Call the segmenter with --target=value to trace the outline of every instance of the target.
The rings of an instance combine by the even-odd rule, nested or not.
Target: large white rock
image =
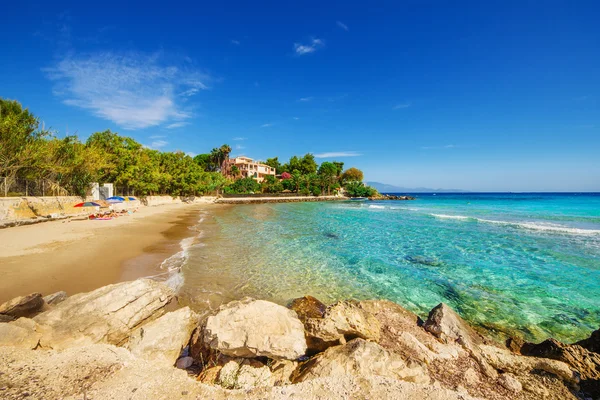
[[[235,301],[221,307],[217,314],[208,318],[204,331],[204,342],[212,348],[230,356],[251,358],[260,356],[264,356],[274,359],[296,359],[306,353],[306,343],[303,326],[295,312],[279,305],[266,301],[247,298],[239,301]]]
[[[431,310],[423,326],[423,328],[437,337],[446,343],[452,343],[457,342],[469,349],[471,349],[477,345],[483,343],[482,337],[471,328],[457,313],[444,303],[441,303]]]
[[[363,309],[359,303],[355,301],[340,301],[326,309],[323,318],[307,318],[304,322],[308,338],[308,346],[311,351],[322,351],[331,346],[340,343],[345,343],[346,339],[352,339],[357,337],[377,341],[380,339],[380,323],[371,313]]]
[[[174,296],[172,290],[164,284],[148,279],[139,280],[109,285],[90,292],[71,296],[48,311],[38,315],[33,319],[39,324],[49,326],[50,330],[41,338],[40,343],[43,348],[52,348],[56,349],[95,343],[107,343],[119,345],[124,343],[135,328],[164,314],[164,308]]]
[[[340,377],[346,375],[352,375],[362,377],[379,376],[417,383],[430,383],[430,378],[426,369],[418,363],[404,361],[399,355],[389,352],[376,343],[357,338],[341,346],[331,347],[300,366],[298,370],[298,374],[294,379],[294,383],[330,376]]]
[[[170,312],[151,322],[142,326],[135,331],[130,338],[127,346],[132,353],[140,358],[167,366],[173,366],[177,360],[182,350],[188,343],[194,329],[198,326],[199,320],[199,316],[188,307],[184,307],[176,311]]]

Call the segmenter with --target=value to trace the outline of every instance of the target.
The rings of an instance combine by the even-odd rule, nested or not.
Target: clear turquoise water
[[[205,233],[189,251],[184,268],[184,290],[198,301],[214,306],[217,302],[248,295],[285,303],[295,297],[310,294],[327,301],[351,298],[385,298],[396,302],[424,317],[431,308],[441,302],[447,303],[472,323],[500,332],[513,334],[517,331],[531,341],[552,337],[568,342],[583,338],[600,326],[600,195],[528,194],[439,194],[421,195],[414,201],[297,203],[236,206],[215,214],[204,225]]]

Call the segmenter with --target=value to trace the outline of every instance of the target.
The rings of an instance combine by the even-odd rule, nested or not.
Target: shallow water
[[[176,284],[197,308],[215,308],[221,303],[247,295],[286,304],[292,298],[310,294],[327,302],[350,298],[382,298],[394,301],[424,317],[430,309],[440,302],[446,302],[472,323],[502,333],[518,332],[530,340],[541,340],[551,336],[569,342],[583,338],[600,325],[600,195],[527,194],[440,194],[420,196],[414,201],[302,203],[241,205],[203,212],[192,238],[181,244],[186,248],[165,263],[184,271]]]

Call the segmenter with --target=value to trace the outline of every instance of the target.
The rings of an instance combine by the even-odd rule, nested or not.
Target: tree
[[[328,196],[330,193],[330,188],[337,180],[338,167],[334,163],[325,161],[320,166],[318,170],[318,175],[320,176],[321,184],[322,189],[327,188]]]
[[[296,193],[299,193],[300,187],[302,183],[303,177],[299,170],[294,170],[291,175],[291,179],[290,180],[295,188]]]
[[[234,177],[235,179],[240,173],[240,171],[238,167],[234,165],[233,165],[230,170],[231,173]]]
[[[364,183],[357,181],[352,181],[345,186],[345,195],[349,197],[369,197],[373,196],[377,194],[377,192],[374,188],[364,185]]]
[[[281,165],[278,159],[278,157],[273,157],[275,158],[267,158],[265,164],[275,169],[276,171],[276,173],[280,173]]]
[[[316,173],[317,171],[317,164],[315,161],[314,155],[307,153],[300,161],[300,169],[299,169],[301,173],[306,174]]]
[[[343,172],[340,178],[341,178],[342,182],[362,182],[363,178],[363,172],[360,170],[356,168],[352,167]]]
[[[333,164],[336,166],[337,170],[336,176],[339,177],[341,176],[343,170],[344,164],[344,162],[333,161]]]
[[[49,136],[49,132],[43,130],[39,130],[39,120],[27,109],[23,109],[19,102],[12,100],[5,100],[0,97],[0,176],[5,177],[9,186],[13,183],[17,175],[22,169],[30,167],[35,163],[37,156],[45,144],[44,138]]]
[[[233,194],[247,194],[256,193],[260,191],[261,187],[259,183],[252,178],[248,177],[246,178],[238,179],[231,184],[225,187],[224,190],[226,193]]]

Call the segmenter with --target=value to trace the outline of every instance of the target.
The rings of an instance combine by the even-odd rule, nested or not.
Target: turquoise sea
[[[183,278],[181,289],[196,306],[213,308],[226,301],[248,295],[285,304],[293,298],[309,294],[328,302],[350,298],[366,299],[379,298],[392,300],[423,317],[438,303],[446,302],[470,322],[499,335],[519,334],[530,340],[541,340],[550,337],[569,342],[584,338],[600,326],[600,194],[418,194],[415,201],[390,201],[294,203],[232,206],[203,212],[193,238],[182,244],[183,251],[166,262],[182,266]]]

